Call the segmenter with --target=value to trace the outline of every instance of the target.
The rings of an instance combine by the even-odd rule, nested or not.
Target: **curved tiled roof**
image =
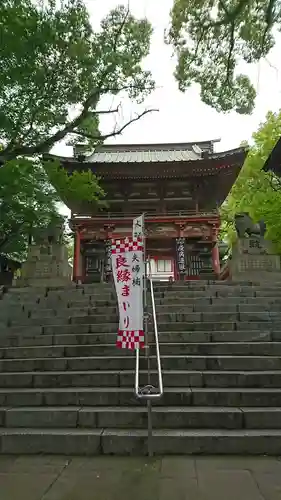
[[[196,178],[206,177],[204,190],[206,202],[215,207],[224,201],[237,177],[247,155],[247,151],[244,147],[222,152],[214,152],[212,141],[194,144],[188,143],[184,144],[150,145],[117,145],[102,146],[88,158],[77,150],[75,158],[61,158],[51,155],[46,155],[47,158],[59,159],[64,168],[70,173],[74,171],[92,170],[101,180],[104,185],[125,180],[129,182],[172,179],[184,179],[191,178],[196,190]]]
[[[127,151],[114,151],[110,152],[106,151],[96,151],[91,157],[87,158],[87,162],[98,163],[139,163],[170,162],[191,161],[200,159],[201,155],[197,154],[191,150],[158,150],[136,151],[129,150]]]

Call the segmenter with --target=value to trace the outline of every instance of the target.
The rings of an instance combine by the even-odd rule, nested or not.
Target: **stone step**
[[[2,428],[0,432],[0,453],[5,454],[35,454],[94,455],[147,455],[147,431],[143,429],[68,429],[48,429],[12,428],[8,429]],[[268,455],[279,455],[281,444],[281,430],[277,429],[251,430],[246,429],[234,430],[228,430],[218,429],[214,430],[202,429],[187,430],[183,429],[171,430],[154,430],[153,437],[154,451],[156,455],[170,455],[219,454],[231,455],[235,454],[260,455],[266,451]]]
[[[191,298],[180,298],[180,301],[177,297],[173,298],[168,296],[163,298],[155,298],[155,303],[158,308],[160,304],[161,305],[167,305],[165,306],[181,304],[191,306],[198,305],[202,306],[215,305],[238,305],[247,304],[252,305],[269,306],[274,304],[281,305],[281,298],[271,297],[239,297],[235,296],[223,297],[208,296],[201,298],[197,299]],[[102,301],[94,303],[98,306],[104,305]],[[82,303],[80,302],[78,305]]]
[[[59,306],[57,301],[50,301],[52,302],[44,301],[39,302],[41,303],[36,304],[28,302],[24,303],[23,306],[24,310],[30,311],[53,310],[58,311],[56,310],[75,309],[85,309],[97,307],[105,307],[109,306],[116,307],[117,301],[115,297],[113,298],[91,300],[91,298],[87,296],[86,299],[72,300],[64,302]]]
[[[272,312],[281,313],[281,300],[279,304],[264,304],[263,302],[259,304],[240,304],[242,305],[223,303],[202,304],[198,301],[188,304],[163,304],[157,305],[157,314],[160,315],[164,313],[168,314],[173,313],[210,313],[232,313],[239,318],[238,313],[250,313]],[[16,315],[16,322],[23,324],[29,319],[29,323],[36,319],[60,317],[65,317],[69,318],[74,317],[98,315],[114,315],[118,314],[118,306],[116,304],[112,305],[95,306],[97,305],[72,308],[68,307],[64,308],[51,309],[41,308],[26,309],[18,311],[17,314],[13,311],[6,310],[4,313],[0,312],[0,319],[5,318],[12,318]]]
[[[188,395],[186,392],[182,392],[182,397],[187,402],[182,404],[187,404],[197,407],[198,406],[211,406],[250,407],[279,407],[281,400],[281,387],[273,388],[257,388],[253,387],[249,388],[229,387],[224,388],[220,387],[208,388],[193,388],[191,390],[191,396],[188,404]],[[171,391],[177,391],[176,393],[172,392],[165,398],[168,400],[176,401],[180,393],[180,388],[174,389],[172,387]],[[171,405],[176,405],[174,401]]]
[[[156,307],[163,306],[171,307],[173,305],[177,306],[178,305],[193,307],[197,305],[201,307],[211,305],[222,306],[222,312],[225,306],[229,306],[247,304],[255,306],[261,306],[261,310],[265,307],[268,310],[273,305],[281,307],[281,299],[274,297],[263,297],[259,298],[255,297],[241,297],[241,298],[233,296],[227,297],[210,297],[206,296],[198,299],[181,297],[180,301],[178,296],[174,297],[164,297],[155,298]],[[100,299],[95,301],[86,299],[73,301],[67,301],[59,306],[57,301],[31,304],[30,302],[19,306],[19,312],[23,310],[31,313],[35,311],[40,313],[41,309],[46,310],[54,310],[56,311],[68,309],[78,310],[80,309],[84,310],[97,308],[102,309],[108,307],[115,308],[117,304],[115,298],[108,300]],[[16,308],[3,308],[2,309],[6,314],[11,309],[12,312],[17,312]],[[0,308],[0,318],[2,313]]]
[[[0,404],[4,407],[15,407],[30,406],[34,407],[63,406],[115,406],[119,405],[136,406],[137,401],[132,387],[78,387],[18,388],[0,388]],[[162,399],[154,401],[153,406],[180,406],[195,407],[207,406],[234,407],[239,408],[243,406],[252,407],[281,407],[281,388],[225,388],[217,387],[213,388],[205,387],[172,387],[166,386]]]
[[[178,299],[177,303],[170,302],[157,304],[156,309],[157,315],[177,313],[179,312],[191,314],[198,313],[204,314],[219,313],[233,313],[262,314],[275,313],[276,316],[281,313],[281,303],[268,303],[264,300],[260,302],[258,301],[251,303],[234,303],[217,299],[213,299],[212,303],[205,301],[193,301],[189,303],[181,303]],[[95,305],[77,308],[67,308],[58,310],[38,310],[28,311],[29,316],[39,315],[43,316],[46,311],[46,316],[54,315],[61,316],[78,316],[87,314],[92,315],[103,315],[107,313],[111,315],[118,313],[118,308],[116,303],[99,306]],[[152,310],[151,306],[148,307]]]
[[[147,429],[148,424],[147,411],[145,406],[129,407],[78,407],[18,408],[0,410],[0,425],[10,428],[14,427],[49,428],[105,428],[109,427],[122,428]],[[281,428],[280,414],[281,408],[262,408],[255,412],[251,409],[244,413],[243,409],[212,407],[189,408],[185,407],[154,407],[152,414],[152,422],[154,429],[180,428],[184,429],[191,428],[209,428],[234,429],[245,428],[253,428],[255,415],[260,428],[267,428],[265,424],[270,423],[269,428]]]
[[[280,298],[281,294],[281,290],[276,291],[275,289],[269,290],[245,288],[239,288],[233,289],[225,287],[217,290],[215,288],[211,288],[208,290],[197,291],[193,290],[177,291],[170,290],[172,291],[155,292],[154,294],[156,298],[162,298],[166,297],[173,298],[203,298],[207,296],[210,297],[229,297],[233,296],[250,297],[266,297],[264,298],[271,297],[275,298],[276,297]]]
[[[97,312],[97,308],[91,308],[87,306],[83,307],[71,308],[66,307],[58,308],[49,308],[51,309],[43,308],[39,309],[35,308],[27,310],[26,307],[23,312],[29,317],[32,322],[36,318],[53,317],[51,318],[58,317],[65,317],[69,318],[73,316],[89,315]],[[117,312],[117,306],[111,306],[111,313]],[[101,314],[104,311],[110,306],[104,306],[103,308],[99,308]]]
[[[161,342],[160,347],[161,356],[168,355],[200,355],[211,356],[218,355],[249,356],[281,356],[281,342],[229,342],[223,343],[217,342],[193,343],[181,343]],[[108,344],[70,345],[55,345],[0,348],[0,359],[10,360],[25,359],[35,359],[40,358],[47,359],[68,357],[66,358],[79,357],[86,357],[107,355],[108,356],[120,356],[125,357],[129,355],[127,349],[117,349],[114,344]],[[155,344],[150,345],[151,354],[155,353]]]
[[[168,314],[183,313],[203,313],[202,321],[205,314],[222,314],[231,313],[235,318],[239,317],[238,313],[241,313],[241,318],[245,312],[250,315],[265,314],[272,312],[279,313],[281,314],[281,302],[278,304],[239,304],[218,303],[214,302],[211,304],[202,304],[198,301],[196,301],[192,304],[165,304],[157,305],[157,315],[160,315],[164,313]],[[108,312],[112,313],[117,312],[117,306],[107,306]],[[93,309],[96,314],[102,313],[102,307],[97,307]]]
[[[17,347],[63,345],[75,345],[106,344],[115,344],[116,340],[116,331],[109,333],[89,333],[89,325],[80,325],[79,330],[73,325],[68,325],[68,333],[64,333],[65,327],[57,327],[54,334],[53,328],[50,330],[45,327],[43,335],[43,329],[37,328],[27,328],[17,329],[11,334],[10,329],[6,329],[6,334],[0,335],[0,347]],[[218,343],[235,342],[233,343],[258,342],[262,342],[281,341],[281,331],[268,328],[261,330],[255,330],[251,329],[245,330],[239,330],[203,331],[181,331],[175,332],[167,331],[159,334],[160,344],[168,342],[173,343],[207,343],[211,342]]]
[[[204,355],[209,356],[220,355],[243,356],[281,356],[281,342],[216,342],[194,343],[176,343],[168,342],[162,343],[161,341],[160,348],[161,356],[170,354],[171,355]],[[66,348],[66,353],[79,352],[79,346],[73,348]],[[84,352],[89,348],[88,355],[95,352],[97,353],[98,346],[94,346],[92,350],[88,345]],[[110,352],[114,353],[114,346],[111,345]],[[154,345],[151,345],[151,353],[154,353]],[[101,352],[105,348],[101,348]],[[109,351],[105,351],[108,355]]]
[[[70,301],[87,301],[99,299],[107,300],[111,300],[116,298],[114,290],[101,290],[94,293],[84,293],[79,290],[75,290],[71,291],[65,291],[62,293],[50,295],[43,294],[39,295],[30,295],[26,294],[22,295],[21,294],[12,296],[8,294],[3,298],[1,302],[10,305],[8,306],[25,305],[26,303],[53,304],[62,304],[66,303]]]
[[[210,310],[210,312],[187,312],[179,311],[174,313],[171,307],[168,313],[157,312],[157,320],[159,324],[168,323],[185,325],[188,322],[204,324],[206,322],[222,323],[223,322],[254,322],[258,321],[265,322],[280,322],[281,318],[281,311],[277,312],[268,311],[244,312],[217,312]],[[118,322],[118,313],[111,314],[107,313],[107,318],[108,323],[102,323],[104,319],[106,312],[102,314],[95,314],[93,310],[90,314],[84,314],[75,316],[70,310],[68,317],[59,315],[42,317],[42,315],[37,317],[16,316],[7,320],[7,327],[21,326],[25,327],[29,325],[33,327],[38,326],[53,326],[73,324],[78,325],[84,324],[97,325],[103,324],[103,328],[108,324],[113,324]]]
[[[175,284],[171,285],[161,285],[161,286],[154,284],[154,293],[199,293],[212,292],[225,294],[237,292],[237,295],[247,293],[252,293],[281,294],[281,288],[280,284],[276,285],[274,284],[264,285],[237,284],[222,282],[215,284],[211,284],[207,285],[200,282],[200,284],[194,284],[179,285]],[[116,293],[112,285],[106,286],[99,285],[93,288],[87,286],[77,287],[68,287],[55,290],[49,290],[45,288],[34,290],[36,289],[18,289],[10,288],[8,293],[4,294],[3,301],[22,301],[29,300],[34,301],[46,297],[52,299],[52,298],[64,300],[67,296],[89,295],[96,296],[102,294],[104,295]]]
[[[117,299],[114,290],[98,290],[94,293],[83,293],[79,290],[74,290],[70,292],[63,291],[63,293],[50,295],[26,295],[11,296],[8,294],[2,301],[2,308],[6,304],[10,307],[18,305],[21,307],[27,304],[38,304],[38,307],[50,307],[67,304],[80,303],[86,303],[100,301],[108,301],[113,302]],[[171,301],[177,299],[186,300],[191,299],[222,298],[229,299],[232,297],[240,297],[245,299],[259,298],[263,298],[267,300],[279,300],[281,297],[281,290],[272,289],[266,290],[262,289],[244,288],[237,288],[223,287],[219,289],[211,288],[204,290],[198,290],[186,289],[182,291],[171,290],[165,291],[155,291],[154,295],[156,300],[167,299]]]
[[[231,302],[227,300],[214,299],[202,300],[192,300],[184,303],[165,301],[164,299],[157,304],[157,313],[182,312],[191,313],[193,312],[208,313],[214,312],[223,313],[229,312],[233,313],[244,312],[248,313],[255,312],[281,312],[281,302],[268,303],[263,300],[259,301],[255,300],[249,303]],[[79,303],[72,307],[57,307],[55,304],[52,308],[40,307],[36,305],[25,305],[16,310],[7,308],[0,310],[0,319],[15,318],[19,322],[22,318],[24,321],[28,318],[60,317],[68,317],[86,315],[117,314],[118,308],[115,300],[110,303],[108,301],[101,304],[93,303],[84,304]]]
[[[39,303],[35,301],[21,301],[15,304],[8,303],[4,301],[0,301],[0,311],[8,310],[15,311],[23,309],[27,310],[50,309],[54,309],[70,307],[70,308],[93,307],[97,306],[98,307],[110,305],[112,306],[116,305],[116,299],[115,295],[104,297],[100,294],[94,297],[90,295],[80,295],[75,298],[66,297],[66,300],[50,300],[47,298],[42,298]],[[156,305],[177,304],[179,301],[183,304],[189,304],[193,305],[196,303],[205,304],[207,305],[211,303],[218,304],[240,304],[247,303],[255,305],[256,304],[281,304],[281,295],[263,296],[256,297],[254,296],[241,296],[234,294],[227,296],[217,296],[213,294],[206,293],[200,297],[198,297],[174,294],[155,294],[155,301]]]
[[[5,388],[21,388],[64,387],[75,387],[79,386],[90,387],[108,386],[115,387],[134,387],[135,370],[99,370],[77,371],[55,371],[9,372],[0,372],[0,387]],[[281,387],[281,371],[274,370],[260,371],[241,371],[227,370],[223,371],[211,370],[206,371],[184,370],[164,370],[163,375],[164,387],[177,387],[181,386],[192,387],[224,387],[273,388]],[[147,385],[147,371],[140,371],[140,385]],[[154,386],[158,384],[158,376],[156,371],[151,371],[151,382]]]
[[[159,336],[160,345],[165,342],[184,343],[213,342],[217,343],[234,342],[244,342],[248,341],[255,342],[259,342],[263,341],[268,342],[272,340],[277,341],[281,341],[281,331],[269,330],[234,330],[226,331],[224,330],[211,332],[203,331],[161,332]],[[96,343],[115,343],[116,339],[116,332],[110,333],[99,333],[74,335],[70,334],[66,335],[57,335],[47,338],[52,340],[55,345],[60,345],[66,343],[76,345]],[[48,337],[45,335],[40,337],[40,340]],[[155,337],[151,334],[152,339]]]
[[[277,321],[259,321],[239,321],[235,322],[223,321],[218,322],[214,321],[196,322],[183,322],[179,321],[175,322],[158,322],[158,328],[159,334],[169,331],[177,334],[181,332],[209,331],[210,332],[251,330],[264,331],[276,331],[280,323]],[[91,323],[87,324],[83,323],[77,324],[73,323],[71,324],[61,325],[55,324],[42,327],[38,327],[39,331],[35,334],[39,334],[42,332],[47,335],[71,334],[84,333],[95,333],[99,334],[106,333],[117,333],[118,329],[118,322],[113,323]],[[6,332],[11,335],[20,333],[20,327],[12,327]],[[25,327],[26,334],[28,331],[28,327]],[[151,324],[150,329],[153,328]],[[33,329],[35,327],[29,327]]]
[[[158,282],[155,280],[153,280],[154,287],[161,289],[184,289],[188,288],[195,289],[203,289],[207,287],[218,288],[226,287],[230,288],[245,287],[252,287],[262,289],[281,289],[281,280],[272,282],[270,281],[254,282],[256,281],[224,281],[216,280],[218,281],[208,280],[192,280],[181,282]]]
[[[0,426],[7,428],[23,428],[27,427],[36,428],[104,428],[113,427],[121,429],[131,428],[138,429],[147,429],[148,423],[147,408],[143,406],[120,407],[116,406],[110,407],[64,407],[57,406],[37,408],[35,407],[5,408],[0,409]],[[160,407],[153,407],[152,414],[152,424],[154,429],[230,429],[281,429],[281,407],[262,407],[258,408],[244,407],[240,408],[222,407]]]
[[[129,370],[134,370],[136,362],[135,355],[120,356],[116,355],[108,356],[101,355],[97,356],[88,356],[84,357],[32,358],[12,359],[13,360],[4,359],[0,360],[0,373],[5,372],[68,371]],[[210,371],[214,370],[219,371],[275,371],[281,370],[281,357],[273,356],[238,356],[230,355],[226,356],[218,355],[214,356],[192,355],[179,355],[175,356],[171,355],[161,355],[161,362],[163,370],[181,370]],[[140,369],[146,370],[147,362],[144,351],[140,357]],[[150,359],[151,365],[151,369],[157,369],[156,358],[153,354]]]

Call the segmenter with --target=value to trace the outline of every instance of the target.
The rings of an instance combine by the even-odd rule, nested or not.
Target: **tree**
[[[99,30],[94,32],[90,23],[88,12],[82,0],[2,0],[0,7],[0,56],[1,62],[0,85],[0,139],[3,145],[3,149],[0,154],[0,163],[19,157],[30,157],[48,152],[57,143],[70,137],[75,140],[84,140],[86,146],[91,150],[106,138],[120,134],[130,123],[139,119],[152,110],[145,110],[120,127],[116,127],[104,135],[99,132],[99,117],[103,114],[117,114],[121,106],[111,109],[100,109],[100,100],[107,95],[116,96],[125,92],[132,98],[141,103],[145,96],[153,90],[154,86],[150,72],[142,69],[141,62],[149,52],[152,28],[146,19],[138,20],[124,7],[120,6],[110,12],[102,22]]]
[[[201,97],[204,102],[219,111],[235,110],[239,113],[248,114],[253,110],[256,92],[249,78],[244,74],[237,74],[237,67],[239,62],[254,63],[267,55],[275,43],[274,31],[280,30],[281,14],[281,0],[175,0],[171,13],[171,24],[167,40],[174,47],[178,61],[175,75],[178,82],[180,90],[184,91],[194,82],[201,86]]]
[[[99,129],[99,116],[104,115],[117,115],[120,105],[113,109],[102,109],[100,102],[105,95],[123,96],[125,92],[138,102],[142,102],[144,98],[154,87],[150,72],[142,70],[141,63],[144,57],[148,55],[152,30],[146,19],[136,20],[125,7],[116,7],[102,22],[99,30],[94,32],[90,23],[88,12],[82,0],[2,0],[0,6],[0,58],[1,62],[0,87],[0,252],[24,255],[30,231],[47,224],[58,215],[56,202],[60,200],[76,202],[82,200],[99,203],[104,194],[98,183],[99,179],[90,171],[75,172],[70,176],[57,162],[43,161],[44,154],[49,152],[54,145],[62,140],[69,141],[73,144],[83,141],[85,152],[91,151],[106,138],[120,134],[129,125],[151,111],[145,110],[122,125],[102,135]]]
[[[257,132],[253,134],[253,143],[241,172],[228,197],[221,210],[222,224],[222,237],[226,238],[229,242],[233,242],[236,236],[233,224],[234,213],[248,211],[255,221],[263,219],[267,225],[267,238],[275,243],[277,249],[281,254],[281,188],[279,179],[273,173],[266,173],[261,170],[265,161],[272,149],[275,143],[281,134],[281,110],[277,113],[268,113],[265,123],[261,124]]]
[[[45,171],[39,162],[29,161],[25,159],[8,161],[0,170],[0,254],[8,254],[20,260],[25,258],[29,238],[36,234],[37,229],[45,226],[53,220],[60,218],[57,203],[59,199],[51,185]]]

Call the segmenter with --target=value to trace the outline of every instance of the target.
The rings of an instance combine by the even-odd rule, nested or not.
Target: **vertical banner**
[[[138,217],[134,219],[133,220],[133,238],[145,237],[144,236],[144,215],[142,215]]]
[[[110,274],[112,270],[111,253],[111,240],[106,240],[105,243],[105,273],[106,275]]]
[[[144,347],[143,310],[143,292],[144,270],[143,239],[140,237],[136,238],[128,238],[117,240],[112,240],[112,269],[118,302],[119,314],[119,326],[116,346],[120,348],[136,349]]]
[[[178,238],[176,241],[176,242],[177,262],[179,274],[185,274],[186,268],[186,260],[185,256],[186,252],[185,243],[185,238]]]

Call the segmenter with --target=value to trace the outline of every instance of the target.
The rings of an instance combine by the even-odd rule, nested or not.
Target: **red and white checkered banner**
[[[119,313],[119,327],[116,346],[120,348],[136,349],[144,347],[143,310],[143,279],[145,269],[143,251],[143,239],[139,237],[137,238],[128,238],[117,240],[112,240],[112,269],[118,301]]]

